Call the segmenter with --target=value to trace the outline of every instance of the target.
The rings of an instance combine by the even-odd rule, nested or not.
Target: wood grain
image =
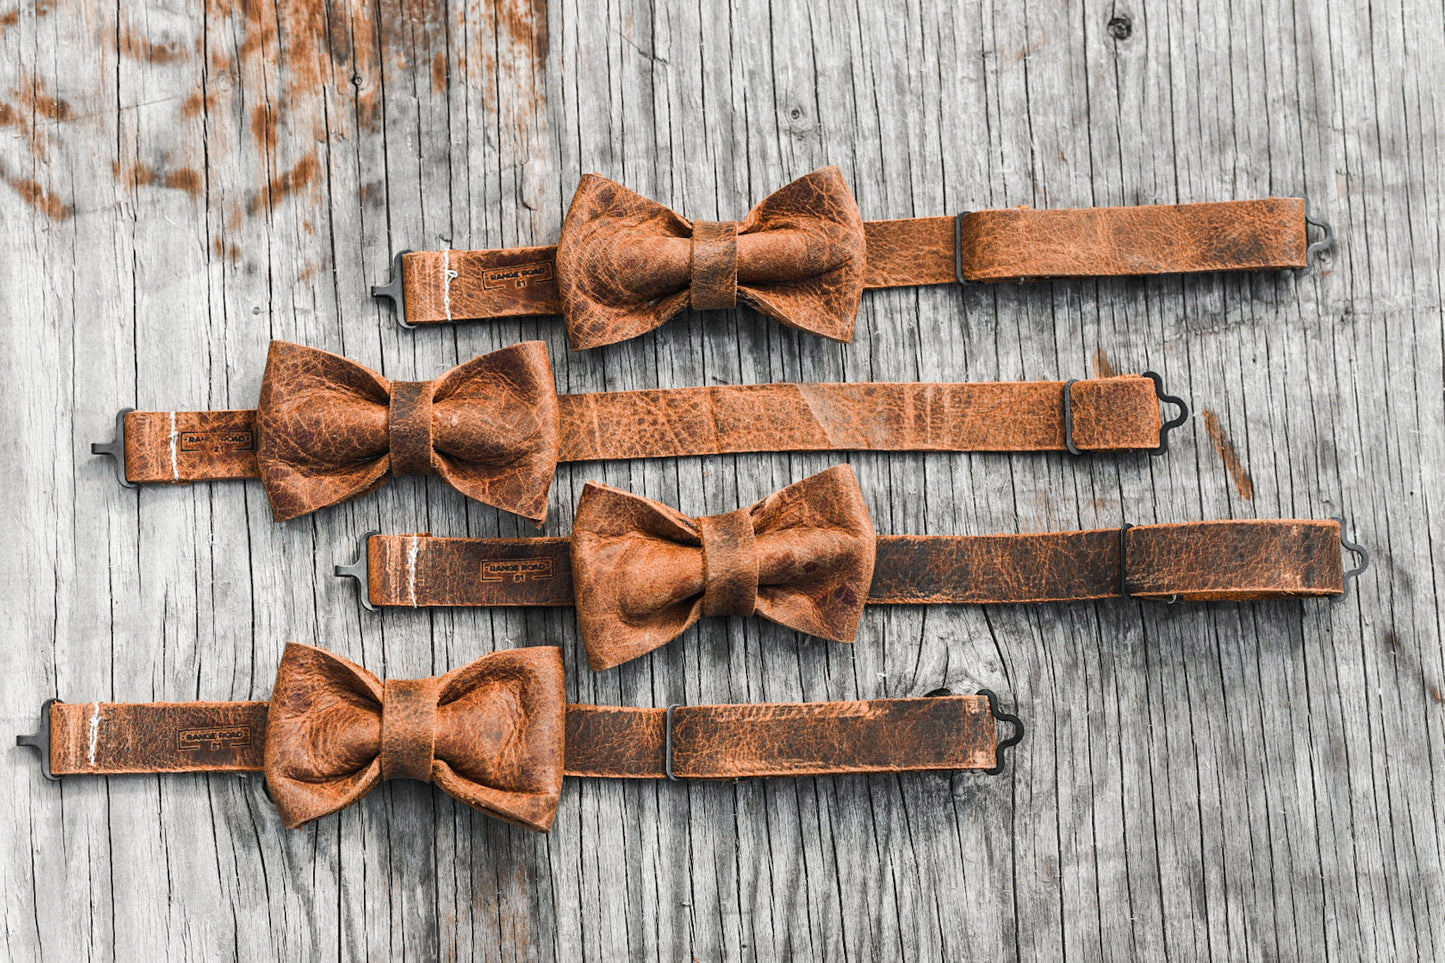
[[[0,684],[4,732],[30,731],[40,700],[265,699],[284,642],[318,642],[387,675],[419,677],[522,642],[563,645],[573,700],[627,705],[867,698],[992,687],[1029,722],[1031,733],[1004,775],[846,777],[704,785],[570,781],[550,837],[492,822],[421,784],[395,784],[309,830],[285,833],[258,780],[223,776],[42,780],[28,750],[7,748],[0,791],[4,959],[145,959],[1438,959],[1445,955],[1445,818],[1436,777],[1445,766],[1445,650],[1442,646],[1442,295],[1443,10],[1414,3],[987,2],[662,4],[561,0],[79,4],[13,3],[0,11],[0,375],[7,548],[0,563],[0,629],[12,654]],[[549,342],[563,392],[775,381],[1053,379],[1155,369],[1199,411],[1164,458],[854,454],[880,533],[1021,532],[1230,517],[1345,516],[1376,559],[1348,602],[874,608],[851,648],[802,638],[760,620],[711,620],[656,655],[604,674],[590,673],[570,610],[364,611],[331,571],[364,529],[494,537],[534,534],[529,525],[460,498],[436,479],[404,479],[345,507],[278,526],[255,483],[123,490],[88,444],[108,437],[116,408],[250,408],[272,337],[333,349],[403,379],[426,378],[473,355],[537,336]],[[1019,205],[1062,207],[1305,195],[1341,238],[1321,272],[890,290],[866,296],[853,345],[834,345],[743,311],[690,314],[635,342],[573,355],[556,320],[509,321],[405,332],[365,296],[398,249],[551,243],[579,176],[596,170],[698,218],[730,218],[796,175],[838,163],[870,219]],[[840,460],[807,454],[573,465],[559,473],[546,534],[567,533],[581,483],[592,477],[701,514],[727,511]]]

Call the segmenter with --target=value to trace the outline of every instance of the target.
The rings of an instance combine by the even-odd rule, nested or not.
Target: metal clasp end
[[[1160,446],[1150,453],[1156,456],[1165,454],[1169,449],[1168,433],[1181,426],[1188,420],[1190,413],[1189,406],[1182,398],[1165,393],[1161,376],[1154,371],[1146,371],[1142,375],[1152,380],[1155,387],[1156,399],[1162,403],[1176,406],[1178,412],[1175,417],[1163,423],[1160,435]]]
[[[128,407],[120,409],[115,418],[114,437],[108,442],[103,443],[97,442],[91,444],[91,454],[96,455],[104,455],[113,458],[119,484],[126,488],[138,488],[139,485],[129,480],[126,475],[125,432],[125,420],[127,415],[136,409]]]
[[[1335,604],[1343,603],[1349,598],[1351,581],[1358,577],[1370,566],[1370,555],[1364,547],[1346,538],[1346,524],[1343,516],[1335,516],[1331,518],[1340,524],[1340,539],[1342,548],[1350,552],[1360,559],[1358,566],[1344,573],[1342,579],[1342,594],[1334,600]]]
[[[33,748],[39,753],[42,773],[45,779],[54,782],[60,781],[60,777],[54,774],[51,767],[51,707],[61,701],[52,697],[41,705],[39,724],[36,733],[27,735],[17,735],[16,746]]]
[[[995,775],[1001,773],[1004,767],[1004,753],[1022,741],[1025,731],[1024,723],[1015,715],[999,710],[997,697],[993,691],[988,689],[979,689],[977,695],[985,697],[988,701],[990,712],[996,722],[1004,722],[1013,726],[1013,733],[1009,737],[999,740],[996,745],[996,765],[989,770],[985,770],[986,774]]]
[[[964,219],[972,212],[968,211],[963,211],[956,215],[954,231],[955,249],[955,273],[957,282],[961,285],[968,285],[972,283],[964,276],[963,253],[963,241],[962,236]]]
[[[369,530],[360,537],[355,560],[348,564],[338,564],[334,566],[334,576],[355,579],[358,587],[360,604],[368,611],[377,611],[369,597],[369,541],[371,537],[381,534],[379,530]]]
[[[373,298],[386,298],[392,300],[396,318],[400,326],[407,329],[413,329],[417,326],[407,322],[404,291],[403,257],[414,252],[410,250],[404,250],[395,254],[392,260],[391,273],[387,284],[371,286],[370,293]]]
[[[1334,250],[1335,244],[1335,235],[1332,227],[1329,222],[1314,217],[1307,211],[1305,217],[1306,224],[1320,229],[1323,233],[1323,238],[1308,245],[1306,253],[1306,266],[1296,272],[1296,277],[1302,277],[1311,273],[1319,256]]]

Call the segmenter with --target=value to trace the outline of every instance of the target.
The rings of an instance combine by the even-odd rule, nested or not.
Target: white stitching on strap
[[[450,248],[443,248],[444,262],[444,285],[443,292],[446,317],[448,322],[453,322],[450,298],[450,288],[453,280],[459,276],[459,272],[451,268],[450,261]]]
[[[173,477],[175,481],[180,482],[178,463],[178,442],[177,415],[173,410],[169,413],[170,421],[170,434],[169,439],[170,455]]]

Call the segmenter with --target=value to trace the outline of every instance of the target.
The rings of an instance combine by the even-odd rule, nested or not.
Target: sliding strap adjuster
[[[1342,548],[1350,552],[1359,559],[1359,563],[1356,567],[1345,572],[1342,578],[1342,592],[1340,596],[1332,601],[1338,604],[1346,601],[1350,594],[1350,588],[1351,582],[1363,573],[1370,565],[1370,555],[1364,547],[1346,538],[1346,524],[1343,516],[1334,516],[1333,519],[1340,524],[1340,540]]]
[[[356,579],[360,603],[367,611],[376,611],[376,607],[372,604],[369,594],[369,539],[382,533],[378,530],[370,530],[360,536],[356,559],[348,564],[336,564],[333,570],[335,577]]]
[[[958,284],[963,285],[973,284],[964,276],[963,253],[963,224],[966,217],[973,212],[963,211],[956,215],[954,231],[955,249],[955,273]]]
[[[414,329],[416,325],[407,323],[404,292],[403,257],[414,252],[404,249],[393,256],[390,278],[386,284],[371,286],[370,293],[373,298],[384,298],[392,300],[397,321],[400,326],[407,329]]]
[[[130,481],[126,475],[126,448],[125,425],[126,416],[136,409],[128,407],[120,409],[115,418],[115,431],[111,441],[91,443],[91,454],[108,456],[114,460],[118,481],[124,488],[139,488],[137,484]]]
[[[39,724],[36,733],[27,735],[22,734],[16,737],[16,746],[34,748],[39,753],[42,773],[45,779],[54,782],[60,781],[60,777],[54,774],[51,767],[51,707],[61,701],[52,697],[41,705]]]

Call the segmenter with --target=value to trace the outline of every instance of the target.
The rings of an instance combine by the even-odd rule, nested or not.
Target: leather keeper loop
[[[725,514],[698,518],[701,536],[704,580],[703,614],[710,616],[738,615],[751,616],[756,610],[758,582],[758,563],[753,522],[750,507]]]
[[[433,424],[432,415],[433,383],[429,381],[419,382],[393,381],[391,388],[388,428],[390,447],[390,471],[393,476],[413,474],[436,474],[436,469],[433,463]]]
[[[701,310],[734,308],[737,302],[737,221],[712,222],[695,221],[693,227],[691,258],[691,280],[690,295],[692,307]]]
[[[433,679],[385,680],[381,724],[380,768],[383,779],[411,779],[432,782],[432,764],[434,756],[437,712],[437,690]]]

